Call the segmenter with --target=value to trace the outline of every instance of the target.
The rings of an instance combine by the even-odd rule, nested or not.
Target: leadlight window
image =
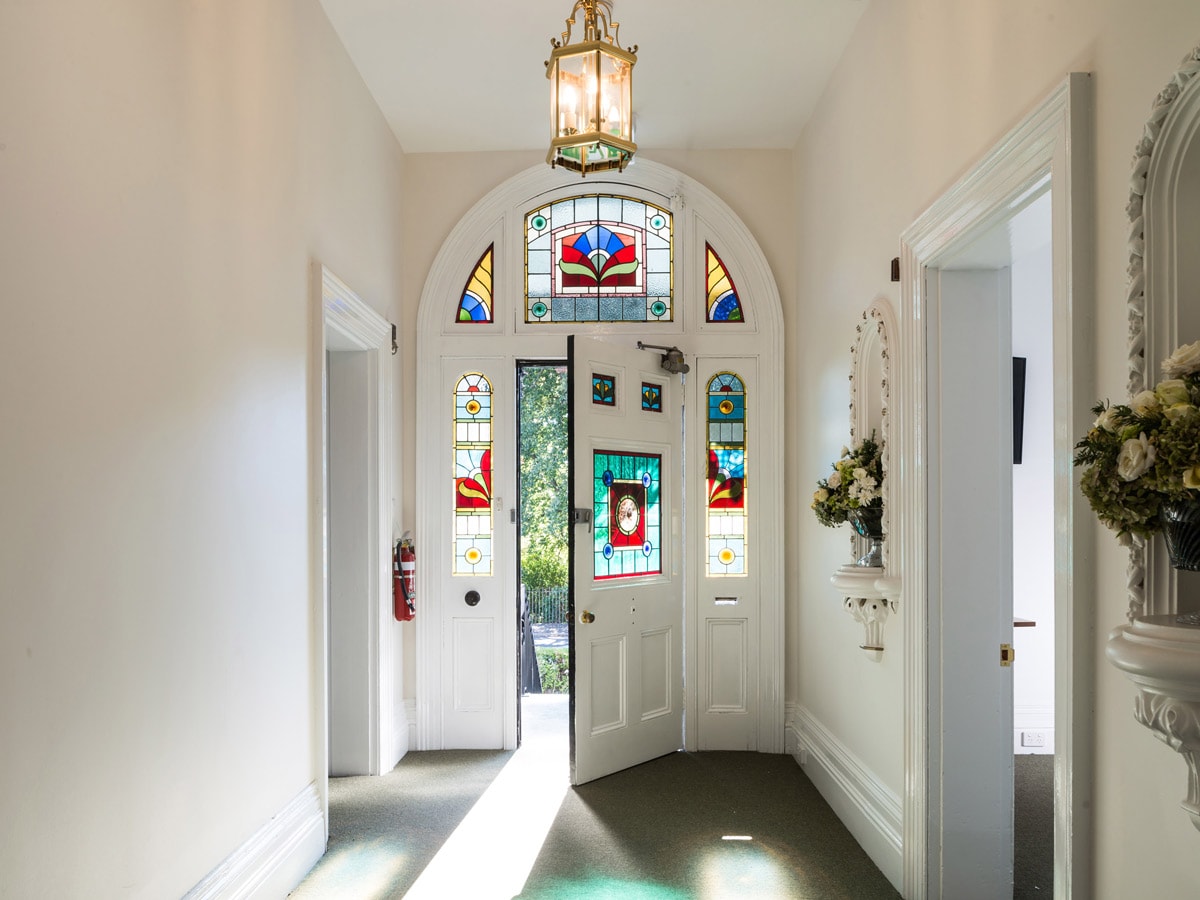
[[[493,323],[493,270],[494,244],[488,247],[475,266],[463,290],[457,313],[457,323]]]
[[[706,241],[706,270],[707,304],[706,318],[708,322],[743,322],[744,318],[740,300],[732,279],[720,257]]]
[[[593,454],[594,492],[593,498],[594,576],[596,580],[623,578],[662,573],[661,474],[661,455],[595,450]]]
[[[455,575],[491,575],[493,552],[493,522],[491,496],[492,480],[492,387],[484,374],[472,373],[462,376],[456,387],[454,397],[454,519],[455,523],[453,571]]]
[[[707,572],[709,576],[747,575],[746,554],[747,545],[746,488],[746,394],[743,381],[735,374],[723,371],[708,381],[707,436]]]
[[[554,202],[529,212],[525,217],[526,277],[526,323],[582,322],[636,322],[671,321],[673,317],[673,220],[670,212],[640,200],[608,195],[587,195]]]

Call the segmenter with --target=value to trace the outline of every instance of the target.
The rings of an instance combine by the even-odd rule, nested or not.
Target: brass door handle
[[[595,615],[587,610],[584,610],[581,615],[581,620],[583,624],[592,624],[595,620]]]

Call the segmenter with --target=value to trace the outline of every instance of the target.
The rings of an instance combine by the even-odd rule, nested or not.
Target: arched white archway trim
[[[623,173],[579,181],[542,165],[520,173],[488,193],[456,224],[436,257],[426,281],[418,314],[418,415],[416,512],[422,571],[449,564],[437,549],[446,521],[447,491],[442,489],[448,450],[443,424],[449,420],[442,388],[442,359],[486,356],[512,367],[517,359],[563,359],[567,333],[604,334],[615,340],[679,344],[689,359],[753,359],[759,376],[754,418],[761,426],[753,450],[759,524],[754,550],[760,600],[754,671],[749,685],[758,717],[756,743],[763,752],[783,752],[784,645],[783,510],[783,441],[783,322],[778,287],[751,229],[719,198],[696,180],[667,166],[643,160]],[[672,210],[675,217],[674,322],[525,325],[523,277],[523,214],[548,200],[585,193],[607,193],[643,198]],[[445,644],[441,614],[447,598],[433,576],[424,578],[417,624],[417,739],[420,749],[442,748],[442,655]],[[706,236],[722,256],[751,315],[746,323],[717,327],[705,323],[702,246]],[[492,241],[496,247],[494,324],[482,326],[454,326],[454,316],[469,269]],[[688,746],[695,744],[695,660],[689,656]],[[689,559],[697,559],[696,529],[702,510],[688,510]],[[515,741],[515,687],[505,717],[505,745]],[[515,616],[505,623],[504,647],[515,646]],[[696,622],[694,587],[689,589],[689,622]],[[694,402],[702,388],[694,377],[686,390]],[[509,526],[506,510],[496,510],[497,528]]]

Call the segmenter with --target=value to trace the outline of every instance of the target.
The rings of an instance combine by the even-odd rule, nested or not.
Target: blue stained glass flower
[[[576,240],[573,246],[585,256],[590,256],[598,250],[607,256],[611,255],[624,248],[624,243],[618,236],[605,226],[596,225],[583,232]]]
[[[606,470],[602,476],[602,481],[605,486],[611,486],[614,481],[614,473],[610,470]]]
[[[643,544],[642,551],[645,556],[649,557],[653,551],[653,545],[648,541]]]
[[[643,486],[648,488],[650,485],[652,480],[651,476],[648,472],[643,474],[642,478],[642,482]]]
[[[602,549],[602,553],[605,559],[612,559],[614,552],[614,546],[610,543],[606,543]]]

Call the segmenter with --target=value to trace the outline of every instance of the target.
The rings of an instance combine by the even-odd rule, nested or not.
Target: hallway
[[[291,897],[299,899],[412,897],[535,898],[623,898],[662,900],[748,896],[759,898],[880,898],[897,896],[789,756],[748,753],[677,753],[570,791],[567,782],[567,695],[525,696],[525,742],[518,752],[450,751],[409,753],[388,776],[331,779],[331,834],[328,852]]]

